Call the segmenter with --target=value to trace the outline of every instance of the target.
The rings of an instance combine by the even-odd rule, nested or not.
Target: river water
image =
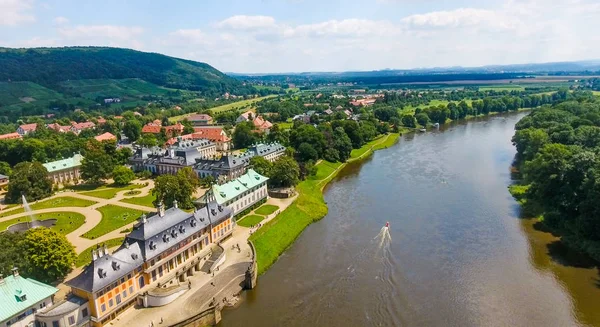
[[[240,307],[223,312],[222,326],[569,326],[600,325],[600,293],[598,268],[586,258],[569,252],[554,236],[543,231],[535,221],[519,218],[519,208],[506,189],[511,182],[510,166],[516,151],[510,141],[517,121],[526,114],[520,113],[452,124],[439,131],[403,136],[395,146],[377,152],[364,162],[347,166],[324,192],[330,211],[325,218],[307,228],[290,249],[260,278],[257,289],[243,293]],[[386,221],[390,222],[391,243],[386,248],[375,238]]]

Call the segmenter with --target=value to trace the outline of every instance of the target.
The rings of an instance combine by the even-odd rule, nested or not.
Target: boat
[[[426,129],[424,128],[422,128],[418,131],[422,132],[426,132]]]
[[[390,221],[386,222],[385,227],[389,228],[389,222]]]

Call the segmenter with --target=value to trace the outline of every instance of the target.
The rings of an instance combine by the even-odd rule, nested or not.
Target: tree
[[[8,176],[10,176],[12,171],[10,164],[6,163],[8,162],[0,161],[0,174]]]
[[[254,125],[250,122],[243,122],[239,124],[237,124],[233,134],[233,142],[236,148],[240,149],[241,148],[246,148],[254,143],[259,139],[253,131]]]
[[[19,246],[24,237],[24,233],[18,233],[4,232],[0,234],[0,247],[3,251],[0,251],[0,274],[7,276],[10,274],[13,267],[17,267],[26,272],[28,263]]]
[[[133,155],[133,152],[131,148],[127,147],[123,147],[117,150],[116,151],[116,158],[115,156],[116,161],[115,163],[120,165],[124,165],[128,163],[130,159]]]
[[[283,156],[273,163],[273,167],[271,171],[270,183],[275,186],[282,187],[288,187],[297,185],[299,181],[299,175],[300,173],[298,164],[295,160],[287,156]]]
[[[137,144],[141,146],[150,148],[158,145],[157,139],[155,135],[150,133],[146,133],[145,135],[144,133],[138,141]]]
[[[415,118],[419,125],[424,126],[426,126],[429,122],[430,121],[429,117],[426,113],[422,112],[415,115]]]
[[[133,120],[129,120],[124,124],[123,129],[123,134],[132,142],[134,142],[138,140],[141,134],[142,126],[140,122],[138,120],[132,119]]]
[[[271,176],[271,172],[273,164],[272,163],[261,156],[255,156],[250,159],[249,165],[258,173],[264,176],[269,177]]]
[[[24,238],[20,244],[23,254],[27,259],[28,263],[26,273],[33,278],[43,282],[50,283],[62,279],[71,271],[75,261],[76,255],[73,245],[67,240],[65,236],[47,228],[35,228],[27,231]]]
[[[178,171],[177,176],[169,175],[163,175],[156,178],[154,188],[151,193],[156,196],[155,205],[162,203],[168,207],[172,206],[174,200],[177,200],[178,204],[181,208],[188,209],[193,208],[193,201],[192,197],[197,187],[202,183],[195,173],[189,166]]]
[[[401,119],[402,123],[403,126],[411,128],[415,128],[417,123],[417,121],[415,118],[415,116],[408,114],[404,114]]]
[[[339,161],[344,162],[349,158],[352,150],[352,142],[348,136],[345,132],[343,128],[337,127],[334,131],[333,135],[334,141],[334,147],[337,152],[339,157]]]
[[[82,161],[81,169],[81,175],[83,179],[92,184],[98,184],[103,180],[109,178],[111,173],[112,173],[115,165],[115,157],[108,154],[102,144],[94,140],[90,140],[87,145],[86,154]]]
[[[7,202],[12,203],[21,203],[21,196],[24,195],[28,201],[35,201],[50,196],[52,192],[52,183],[48,177],[48,171],[40,162],[22,162],[15,166],[10,176],[6,198]]]
[[[115,166],[112,172],[112,177],[116,185],[123,186],[127,185],[132,181],[135,179],[135,174],[131,169],[124,166]]]
[[[311,144],[307,143],[304,143],[300,144],[297,150],[297,154],[299,161],[303,161],[304,162],[310,160],[318,160],[319,156],[318,152],[315,149]]]
[[[186,134],[191,134],[195,131],[193,126],[186,117],[181,123],[184,127],[183,132],[184,136]]]

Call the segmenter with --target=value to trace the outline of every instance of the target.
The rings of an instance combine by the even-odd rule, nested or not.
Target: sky
[[[224,72],[250,73],[367,70],[462,66],[472,67],[495,64],[509,64],[600,59],[600,0],[448,0],[444,1],[430,0],[209,0],[101,0],[0,0],[0,47],[110,46],[129,48],[205,62]]]

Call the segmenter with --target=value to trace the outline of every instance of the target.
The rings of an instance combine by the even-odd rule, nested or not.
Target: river
[[[571,326],[600,325],[600,293],[598,268],[584,257],[568,253],[554,235],[545,232],[532,220],[519,218],[519,207],[507,190],[511,182],[510,166],[516,152],[510,141],[516,122],[526,114],[518,113],[452,124],[439,131],[403,136],[395,146],[377,152],[364,162],[347,166],[324,192],[330,211],[325,218],[307,228],[290,249],[260,278],[256,289],[243,293],[240,307],[223,311],[223,319],[219,326],[480,326]],[[391,241],[386,248],[375,238],[386,221],[390,222]]]

